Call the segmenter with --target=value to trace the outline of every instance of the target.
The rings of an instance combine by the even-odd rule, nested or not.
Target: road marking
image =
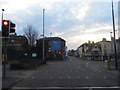
[[[87,78],[88,80],[88,77],[84,77]]]
[[[72,77],[67,77],[70,79]]]
[[[105,75],[104,78],[106,78]]]
[[[89,61],[88,61],[86,66],[88,67]]]
[[[63,77],[58,77],[61,79]]]
[[[31,78],[34,79],[34,77]]]
[[[53,77],[48,77],[51,79],[53,79]]]

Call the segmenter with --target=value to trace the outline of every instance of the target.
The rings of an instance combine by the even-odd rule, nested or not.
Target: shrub
[[[33,61],[29,60],[31,61],[26,60],[28,61],[23,61],[18,63],[14,63],[10,65],[10,69],[13,69],[11,70],[16,69],[33,69],[38,66],[44,63],[41,62],[43,61],[37,61],[39,60]]]

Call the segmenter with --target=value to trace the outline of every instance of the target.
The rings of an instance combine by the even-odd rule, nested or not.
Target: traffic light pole
[[[7,52],[7,47],[6,42],[7,38],[4,38],[2,37],[4,41],[4,43],[3,48],[4,46],[2,53],[4,50],[3,56],[4,54],[2,64],[2,78],[5,79],[6,75],[6,60],[7,54],[6,56]],[[2,21],[3,19],[3,12],[6,10],[2,9]],[[2,29],[2,24],[1,26],[1,31]]]
[[[3,79],[5,79],[6,75],[6,63],[7,57],[6,59],[7,55],[7,38],[4,38],[4,53],[3,66]]]

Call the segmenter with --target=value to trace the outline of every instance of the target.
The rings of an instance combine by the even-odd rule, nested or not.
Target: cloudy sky
[[[52,36],[59,37],[61,37],[66,40],[68,48],[71,49],[75,49],[83,43],[88,42],[88,40],[95,41],[95,42],[103,40],[101,39],[103,38],[107,38],[105,39],[110,40],[110,33],[112,30],[112,24],[111,5],[111,0],[0,0],[0,9],[1,9],[5,9],[4,14],[4,19],[11,20],[16,24],[16,31],[18,35],[23,35],[23,28],[27,26],[25,25],[31,25],[35,27],[38,31],[41,36],[42,34],[42,17],[43,13],[42,10],[45,9],[45,36],[48,37],[50,36],[50,33],[52,33]],[[115,2],[114,1],[115,18],[116,30],[118,29],[118,1],[120,0],[114,0]],[[118,31],[116,31],[117,35],[118,35]],[[1,10],[1,14],[2,14],[2,10]]]

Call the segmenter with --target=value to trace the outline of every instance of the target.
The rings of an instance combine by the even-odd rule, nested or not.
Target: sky
[[[46,37],[50,37],[50,33],[52,33],[52,37],[60,37],[66,40],[67,45],[68,49],[76,49],[82,44],[89,41],[87,40],[90,40],[96,42],[103,40],[101,39],[103,38],[107,38],[105,39],[110,40],[110,32],[114,31],[113,30],[112,23],[111,0],[89,0],[89,3],[88,0],[0,0],[0,5],[1,13],[0,17],[2,17],[2,9],[6,9],[5,10],[3,13],[4,19],[13,21],[16,25],[16,31],[18,35],[24,35],[23,28],[24,28],[28,25],[32,25],[39,33],[39,35],[42,35],[43,25],[43,9],[45,9],[44,18],[45,16],[45,35]],[[116,30],[116,38],[118,38],[118,1],[120,0],[114,0],[115,23],[117,32]],[[41,38],[43,37],[38,37]]]

